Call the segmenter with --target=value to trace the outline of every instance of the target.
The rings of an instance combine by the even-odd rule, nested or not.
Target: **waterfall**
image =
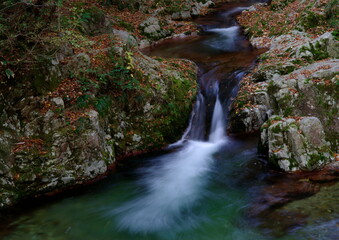
[[[224,139],[225,137],[225,124],[223,111],[222,106],[220,102],[219,96],[217,95],[215,104],[213,112],[212,122],[211,129],[209,137],[209,142],[216,143]]]
[[[142,178],[138,181],[143,190],[142,196],[130,201],[112,210],[108,214],[117,216],[117,220],[121,229],[136,233],[142,233],[155,232],[161,230],[170,231],[181,227],[191,221],[188,213],[193,206],[198,204],[203,195],[204,187],[207,183],[209,171],[214,160],[213,155],[228,141],[225,135],[226,115],[223,109],[227,110],[238,88],[238,84],[243,75],[243,71],[236,71],[228,75],[221,76],[217,74],[217,66],[202,73],[199,79],[200,89],[186,130],[179,141],[168,146],[174,151],[153,159],[155,166],[141,170]],[[237,48],[236,44],[239,32],[237,25],[225,29],[219,28],[208,30],[216,36],[209,40],[211,47],[217,50],[223,47],[230,50]],[[227,85],[220,86],[225,81]]]

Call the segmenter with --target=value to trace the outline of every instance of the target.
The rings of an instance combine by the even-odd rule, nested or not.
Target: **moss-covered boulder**
[[[151,17],[149,18],[140,24],[139,28],[141,32],[141,34],[145,36],[149,39],[154,41],[157,40],[164,38],[167,36],[168,36],[172,33],[168,30],[166,30],[162,27],[164,23],[161,23],[158,18],[153,17]]]
[[[325,134],[320,120],[314,117],[306,117],[284,118],[277,116],[273,116],[262,126],[261,139],[261,150],[267,152],[269,162],[285,171],[308,170],[313,170],[318,168],[329,162],[334,161],[333,153],[331,152],[329,143],[325,141]]]
[[[0,208],[9,206],[26,197],[62,189],[91,180],[105,173],[110,165],[118,158],[162,147],[180,137],[187,124],[196,92],[196,65],[189,61],[175,59],[167,60],[147,57],[138,51],[124,34],[115,34],[111,36],[115,41],[107,48],[75,54],[67,58],[67,61],[55,61],[54,67],[61,70],[57,85],[46,90],[31,91],[32,85],[25,85],[26,89],[22,89],[15,94],[1,94],[4,99],[0,106]],[[50,75],[41,76],[40,82],[48,81]],[[2,91],[10,91],[11,87],[6,87]],[[18,84],[15,89],[24,87]],[[50,66],[44,65],[39,68]]]

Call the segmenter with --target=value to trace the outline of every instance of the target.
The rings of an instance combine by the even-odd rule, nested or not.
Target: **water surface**
[[[252,48],[234,19],[234,15],[246,9],[249,4],[223,5],[216,13],[196,19],[203,30],[201,35],[165,41],[153,48],[145,50],[149,55],[164,57],[177,57],[190,59],[199,66],[199,76],[200,92],[193,110],[189,126],[179,141],[170,145],[166,151],[152,156],[140,156],[135,159],[125,160],[125,166],[109,177],[97,184],[89,186],[78,194],[69,194],[64,198],[42,204],[24,212],[3,225],[4,231],[0,232],[0,238],[7,240],[75,240],[110,239],[127,240],[180,239],[245,240],[250,239],[254,240],[277,239],[285,240],[316,239],[333,239],[336,235],[336,217],[319,217],[319,214],[303,225],[291,225],[283,230],[274,228],[274,221],[278,221],[274,214],[271,222],[262,227],[261,220],[248,215],[251,202],[265,185],[262,179],[265,174],[264,164],[256,157],[257,137],[237,138],[226,136],[225,129],[229,107],[238,90],[240,80],[251,69],[260,51]],[[304,207],[296,202],[287,206],[276,215],[284,218],[284,210],[302,212]]]

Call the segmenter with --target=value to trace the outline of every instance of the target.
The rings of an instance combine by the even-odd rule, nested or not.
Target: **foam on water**
[[[205,184],[212,160],[212,156],[219,148],[220,144],[197,141],[189,141],[180,151],[162,156],[158,160],[162,165],[147,170],[148,174],[139,182],[147,188],[144,195],[137,199],[131,201],[114,210],[113,213],[118,215],[118,220],[120,228],[137,233],[144,233],[165,230],[180,226],[187,221],[187,215],[185,214],[202,197],[202,191]]]

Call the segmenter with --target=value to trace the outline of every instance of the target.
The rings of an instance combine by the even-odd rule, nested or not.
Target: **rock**
[[[191,15],[194,16],[198,16],[200,13],[200,8],[196,7],[193,7],[191,11]]]
[[[298,47],[295,52],[296,57],[308,59],[306,60],[319,60],[330,57],[334,58],[338,58],[339,56],[339,43],[332,34],[331,32],[327,32],[316,39]]]
[[[60,97],[55,97],[57,98],[52,98],[51,101],[52,102],[58,107],[60,108],[64,108],[65,107],[63,99]]]
[[[146,56],[132,48],[130,54],[131,61],[138,71],[146,76],[142,91],[137,88],[133,89],[133,98],[129,95],[129,101],[122,102],[112,98],[110,102],[104,102],[109,110],[103,115],[96,106],[89,108],[80,108],[76,106],[65,106],[62,97],[50,97],[50,93],[42,93],[38,96],[27,95],[21,100],[12,101],[12,96],[6,96],[6,105],[1,105],[0,120],[1,125],[0,138],[0,208],[13,204],[22,198],[42,194],[92,180],[107,171],[108,166],[114,162],[117,157],[122,157],[133,152],[161,147],[177,138],[185,128],[192,105],[195,99],[196,79],[196,68],[192,62],[183,60],[188,67],[183,71],[172,65],[161,62]],[[88,54],[79,54],[70,58],[68,65],[63,66],[62,79],[69,77],[69,71],[75,72],[89,68],[90,62],[89,54],[97,54],[96,51]],[[106,89],[90,89],[90,97],[94,101],[99,100],[111,90],[110,86]],[[24,142],[22,138],[29,142],[29,147],[13,151],[19,142]],[[47,98],[52,102],[51,108],[47,112],[41,111]],[[114,32],[123,39],[128,39],[128,34],[122,32]],[[175,110],[162,107],[168,104],[172,104]],[[126,49],[121,48],[121,57],[125,57]],[[125,89],[123,93],[127,95],[132,93],[129,89]],[[107,64],[111,64],[112,59],[107,57]],[[102,49],[106,52],[111,49]]]
[[[176,12],[171,15],[172,20],[181,20],[181,13],[180,12]]]
[[[112,23],[105,15],[105,13],[100,9],[96,7],[90,7],[85,9],[83,15],[86,16],[86,20],[80,22],[82,27],[81,28],[82,31],[87,34],[93,36],[101,34],[106,34],[110,32],[110,30]]]
[[[192,11],[193,14],[191,15],[191,12],[189,11],[184,11],[173,13],[171,17],[173,21],[174,20],[188,20],[192,18],[192,16],[196,16],[196,15],[200,14],[200,11],[197,10],[197,8],[193,8],[195,9],[193,10]]]
[[[75,55],[62,70],[64,75],[69,75],[70,73],[74,73],[74,71],[79,72],[77,71],[84,70],[90,66],[91,62],[91,60],[88,54],[84,53],[80,53],[76,55]]]
[[[117,37],[118,37],[120,41],[122,41],[123,44],[129,46],[129,47],[133,47],[138,45],[138,42],[136,38],[129,33],[125,31],[121,30],[113,29],[113,34]]]
[[[86,165],[83,171],[84,173],[84,176],[93,177],[98,176],[98,175],[106,172],[107,168],[107,167],[105,162],[101,160],[102,161],[99,161],[89,162],[87,166]]]
[[[305,117],[300,120],[296,120],[292,118],[282,118],[278,116],[273,116],[263,125],[263,129],[261,133],[261,145],[264,149],[268,149],[268,158],[270,163],[280,167],[283,171],[312,170],[317,169],[325,164],[334,160],[333,155],[328,144],[325,140],[325,136],[322,125],[319,119],[314,117]]]
[[[267,6],[267,4],[265,3],[257,3],[255,4],[254,4],[247,9],[244,11],[246,11],[250,12],[255,11],[260,7]]]
[[[151,40],[158,40],[162,38],[166,37],[170,35],[170,33],[168,30],[162,29],[161,24],[158,19],[154,17],[150,17],[139,25],[139,29],[140,29],[142,34]]]
[[[201,5],[203,6],[201,7],[211,7],[215,6],[215,3],[212,1],[210,0],[205,3]]]
[[[77,66],[81,68],[82,67],[89,67],[91,62],[89,55],[88,55],[84,53],[80,53],[76,55],[74,60],[77,62]]]
[[[180,13],[181,17],[182,20],[186,20],[191,19],[191,13],[188,11],[184,11]]]
[[[232,133],[240,133],[242,134],[258,132],[263,123],[267,120],[270,113],[268,110],[267,106],[263,105],[258,105],[255,107],[242,109],[238,114],[231,116],[229,124],[228,131]]]
[[[150,46],[150,42],[149,41],[144,39],[145,40],[141,40],[139,43],[139,47],[140,49],[149,47]]]

